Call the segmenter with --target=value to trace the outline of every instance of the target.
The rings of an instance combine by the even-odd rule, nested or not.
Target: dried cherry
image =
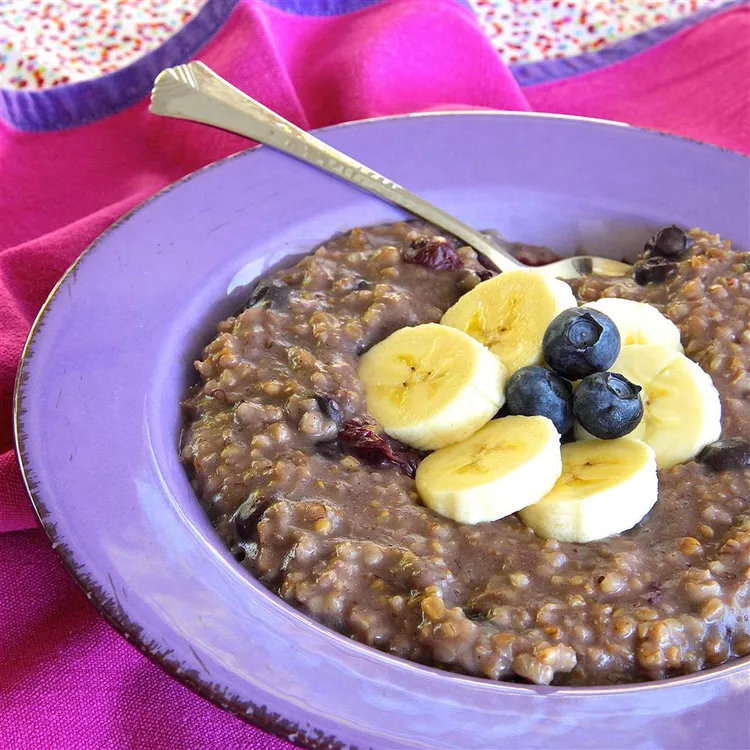
[[[419,459],[418,452],[388,439],[374,430],[373,425],[355,417],[344,424],[339,434],[339,440],[353,455],[377,466],[390,463],[396,466],[407,476],[414,477]]]
[[[408,249],[403,253],[403,257],[406,262],[438,270],[455,270],[462,267],[463,263],[460,257],[450,242],[444,238],[420,236],[412,240]]]

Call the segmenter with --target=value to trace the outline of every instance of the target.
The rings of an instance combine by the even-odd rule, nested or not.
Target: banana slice
[[[434,323],[400,329],[368,351],[360,360],[359,375],[364,387],[368,411],[380,423],[387,434],[415,448],[432,450],[461,441],[475,432],[492,418],[503,405],[506,374],[503,364],[480,344],[463,332]]]
[[[633,527],[651,510],[658,497],[658,477],[654,451],[643,442],[625,438],[607,441],[593,440],[566,444],[562,448],[562,474],[551,491],[537,503],[520,511],[521,520],[540,536],[564,542],[585,543],[617,534]]]
[[[461,523],[472,524],[496,520],[538,501],[552,488],[561,472],[560,437],[551,420],[540,416],[510,416],[491,421],[466,441],[435,451],[419,464],[416,475],[416,487],[425,505],[442,515]]]
[[[441,323],[464,331],[490,349],[506,366],[509,376],[522,367],[542,363],[542,338],[549,323],[564,310],[578,305],[570,287],[563,281],[547,278],[531,271],[521,270],[503,273],[478,285],[444,313]]]
[[[656,345],[634,345],[623,347],[611,369],[642,387],[641,398],[645,409],[642,421],[626,438],[642,440],[654,449],[659,469],[665,469],[693,458],[707,445],[719,439],[721,432],[721,406],[718,393],[710,377],[699,365],[673,349]],[[579,440],[592,437],[576,423],[575,435]]]
[[[613,320],[620,334],[622,346],[648,344],[661,345],[682,353],[683,349],[680,340],[680,332],[678,328],[670,319],[666,317],[655,307],[647,303],[617,298],[602,298],[582,306],[597,310],[605,314]]]

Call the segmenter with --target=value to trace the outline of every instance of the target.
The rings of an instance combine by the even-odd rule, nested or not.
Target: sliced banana
[[[503,273],[478,285],[462,297],[444,315],[440,323],[464,331],[490,349],[505,364],[509,376],[522,367],[542,363],[542,338],[549,323],[564,310],[578,305],[571,289],[565,282],[525,270]]]
[[[368,351],[360,360],[359,375],[364,387],[368,411],[381,424],[388,435],[416,448],[432,450],[461,441],[475,432],[493,417],[504,403],[505,367],[483,346],[463,332],[434,323],[400,329]]]
[[[477,523],[497,520],[536,502],[552,488],[561,473],[560,437],[551,420],[540,416],[508,416],[491,422],[465,441],[439,450],[426,457],[419,465],[416,475],[416,487],[425,505],[442,515],[461,523]]]
[[[562,473],[552,490],[537,503],[520,511],[521,520],[540,536],[563,542],[585,543],[617,534],[633,527],[651,510],[658,497],[658,482],[655,452],[643,442],[626,438],[606,441],[594,440],[566,444],[562,448]]]
[[[593,308],[603,313],[612,319],[619,331],[622,346],[648,344],[661,345],[682,353],[683,349],[680,340],[680,332],[677,326],[654,306],[647,303],[617,298],[602,298],[596,301],[584,304],[583,307]]]
[[[619,373],[642,387],[641,396],[645,413],[639,425],[626,437],[644,441],[654,449],[659,469],[665,469],[693,458],[707,445],[719,439],[721,432],[721,405],[718,393],[710,377],[699,365],[673,349],[656,345],[634,345],[623,347],[611,371]],[[592,437],[576,423],[574,435],[579,439],[588,439]]]

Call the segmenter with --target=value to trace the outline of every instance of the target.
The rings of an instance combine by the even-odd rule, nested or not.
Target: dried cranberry
[[[677,264],[660,256],[652,256],[637,262],[634,266],[634,279],[638,285],[646,285],[653,282],[663,282],[673,273],[677,270]]]
[[[561,256],[550,249],[542,246],[537,246],[525,245],[518,243],[514,243],[511,247],[512,254],[522,263],[528,266],[537,267],[545,265],[560,260]]]
[[[463,266],[461,258],[448,240],[440,237],[429,238],[421,235],[412,241],[409,248],[403,253],[403,257],[406,262],[438,270],[455,270]]]
[[[290,287],[284,282],[278,279],[274,279],[269,281],[262,281],[255,287],[246,304],[245,309],[260,307],[276,310],[280,310],[286,308],[289,302],[291,291]]]
[[[644,249],[649,256],[661,256],[671,258],[677,258],[683,255],[690,246],[690,240],[684,231],[675,225],[672,225],[661,230],[650,239],[646,244]]]
[[[404,447],[400,449],[394,449],[392,462],[397,465],[400,471],[411,478],[415,477],[420,458],[418,451]]]
[[[727,438],[713,443],[705,447],[698,455],[697,460],[707,465],[716,471],[738,470],[750,468],[750,442],[739,438]]]
[[[400,446],[374,431],[373,426],[360,419],[351,419],[344,424],[339,434],[339,441],[356,456],[377,466],[389,463],[396,465],[407,476],[414,477],[419,459],[419,455],[417,451]]]
[[[390,460],[390,454],[392,450],[386,440],[361,419],[356,418],[348,421],[342,427],[339,436],[340,441],[355,452],[361,457],[376,462],[385,459]]]

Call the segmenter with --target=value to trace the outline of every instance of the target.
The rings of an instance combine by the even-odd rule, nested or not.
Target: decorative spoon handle
[[[201,62],[195,61],[161,71],[154,84],[150,109],[154,114],[199,122],[250,138],[322,169],[420,217],[453,235],[469,245],[501,272],[525,267],[510,255],[495,246],[487,238],[459,220],[299,128],[228,83]]]

